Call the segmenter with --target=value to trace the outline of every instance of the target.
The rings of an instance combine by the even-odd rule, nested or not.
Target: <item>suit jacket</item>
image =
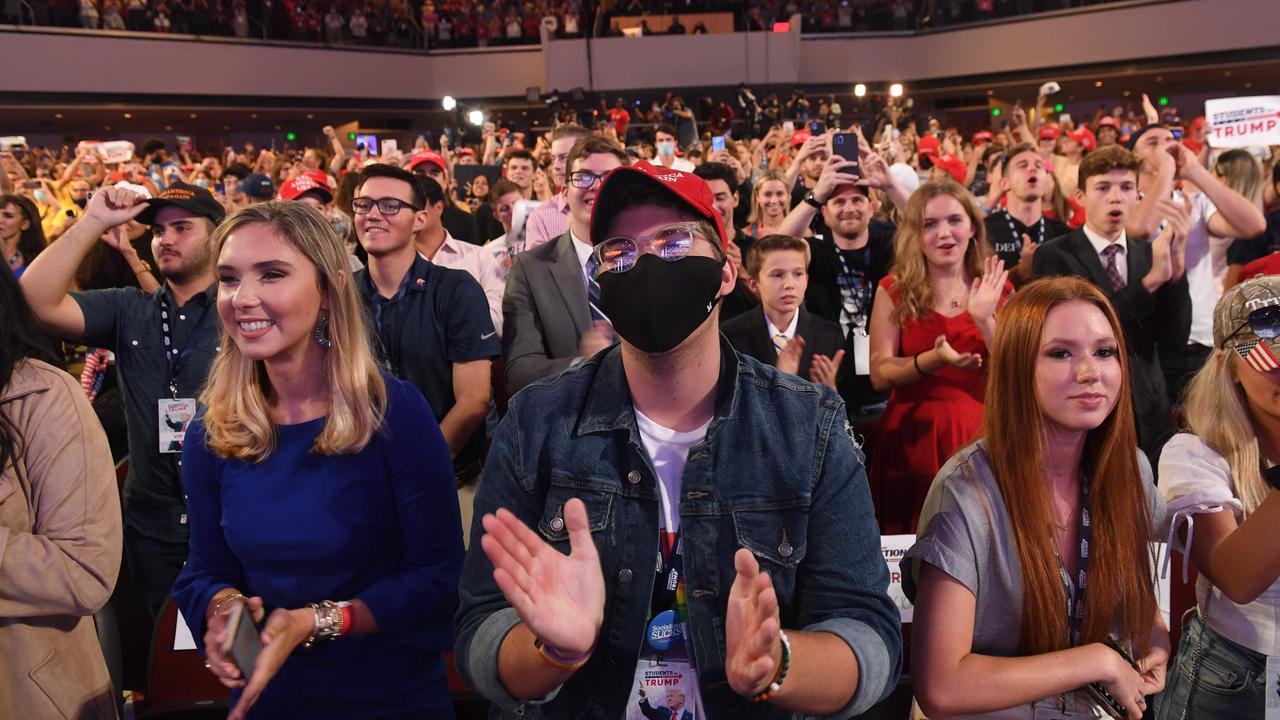
[[[772,366],[776,366],[778,355],[769,332],[762,304],[725,322],[721,327],[722,332],[736,351],[749,356]],[[809,380],[813,355],[818,354],[830,358],[845,345],[840,328],[836,323],[811,314],[801,306],[795,334],[805,340],[805,346],[801,355],[798,374],[802,378]]]
[[[588,306],[585,277],[570,235],[567,231],[557,239],[517,255],[510,269],[503,299],[503,335],[504,383],[511,394],[533,382],[568,368],[578,354],[580,337],[591,327],[591,314]]]
[[[1106,293],[1116,311],[1122,326],[1130,360],[1130,378],[1140,444],[1155,467],[1162,444],[1173,431],[1165,385],[1157,354],[1157,346],[1180,348],[1188,343],[1191,318],[1191,302],[1186,277],[1164,284],[1154,293],[1149,293],[1140,281],[1151,269],[1152,251],[1149,244],[1128,238],[1126,244],[1128,279],[1126,286],[1117,292],[1110,291],[1110,280],[1100,258],[1081,228],[1040,245],[1033,257],[1033,277],[1074,275],[1091,281]]]

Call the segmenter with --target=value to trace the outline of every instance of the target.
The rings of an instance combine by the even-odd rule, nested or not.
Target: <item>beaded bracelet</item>
[[[782,655],[781,662],[773,680],[766,689],[750,698],[749,702],[761,702],[767,700],[779,691],[788,673],[791,657],[790,643],[785,631],[780,631],[780,637],[782,648]]]

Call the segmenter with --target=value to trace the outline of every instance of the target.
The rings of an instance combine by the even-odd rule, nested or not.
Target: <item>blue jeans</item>
[[[1171,670],[1164,691],[1155,699],[1154,720],[1192,720],[1203,718],[1261,719],[1264,715],[1266,685],[1265,656],[1225,638],[1202,622],[1196,611],[1185,625],[1176,660]]]

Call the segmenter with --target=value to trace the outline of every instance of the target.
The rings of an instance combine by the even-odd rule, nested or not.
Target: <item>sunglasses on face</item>
[[[1250,313],[1245,322],[1240,325],[1224,339],[1223,345],[1247,328],[1261,340],[1270,340],[1280,337],[1280,306],[1271,306],[1256,310]]]
[[[638,237],[617,236],[598,244],[593,251],[599,264],[600,272],[622,273],[631,269],[642,255],[649,253],[669,262],[683,259],[691,253],[695,237],[707,238],[697,223],[686,222],[666,225],[658,228],[648,236]]]

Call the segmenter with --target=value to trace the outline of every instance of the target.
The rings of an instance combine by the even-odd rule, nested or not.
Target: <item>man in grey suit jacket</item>
[[[508,391],[513,394],[528,384],[557,373],[613,344],[614,333],[603,312],[589,300],[591,291],[588,268],[594,239],[590,236],[591,213],[600,184],[609,171],[627,163],[628,157],[613,144],[599,137],[587,137],[574,144],[567,163],[567,199],[570,211],[570,230],[557,239],[516,256],[510,270],[503,300],[504,332],[503,342],[504,382]]]

